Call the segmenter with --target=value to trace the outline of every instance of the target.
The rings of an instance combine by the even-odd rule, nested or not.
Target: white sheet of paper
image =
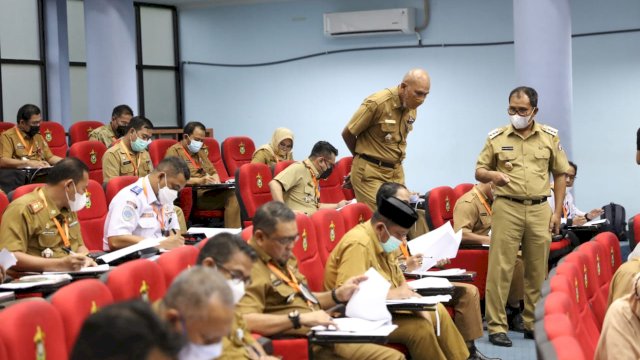
[[[6,270],[10,268],[16,264],[17,260],[14,254],[6,249],[7,248],[3,248],[0,252],[0,266],[1,266]]]
[[[357,202],[357,201],[355,198],[349,201],[343,206],[337,209],[339,211],[346,207],[347,206],[353,204]]]
[[[108,253],[97,258],[103,260],[107,264],[115,260],[138,251],[158,246],[162,240],[166,238],[148,238],[141,241],[136,244]]]
[[[328,330],[348,332],[361,332],[372,331],[386,325],[387,320],[371,321],[363,319],[344,317],[346,318],[334,318],[333,320],[337,327],[337,329],[332,326],[327,327],[322,325],[315,326],[310,329],[320,331],[323,330]]]
[[[379,336],[386,337],[399,326],[390,324],[391,325],[385,325],[372,330],[360,331],[353,332],[340,330],[322,330],[316,331],[316,335],[327,336],[355,336],[353,337],[362,336]]]
[[[217,228],[197,227],[193,227],[188,229],[187,233],[193,234],[200,233],[204,233],[207,238],[209,238],[218,234],[221,233],[227,232],[233,234],[237,234],[241,233],[242,229],[240,228]]]
[[[449,288],[453,287],[450,281],[445,278],[431,277],[425,277],[423,278],[407,282],[408,286],[413,289],[427,289],[434,288],[438,289],[445,288]]]
[[[455,258],[462,239],[462,231],[454,232],[450,222],[446,222],[445,224],[436,229],[418,237],[408,242],[408,246],[412,254],[423,254],[422,267],[416,270],[420,271],[425,271],[434,266],[438,260]]]
[[[101,265],[90,267],[84,267],[77,271],[71,271],[63,272],[65,271],[49,272],[43,272],[43,275],[67,274],[73,275],[74,274],[79,274],[102,273],[107,272],[110,270],[110,266],[107,264],[101,264]]]
[[[421,270],[412,271],[411,274],[416,274],[424,276],[437,277],[443,277],[461,275],[465,273],[466,271],[465,269],[453,268],[452,269],[448,269],[437,271],[419,271]]]
[[[595,219],[590,221],[589,221],[583,224],[582,226],[589,226],[603,224],[607,223],[609,221],[606,219]]]
[[[25,289],[38,286],[47,285],[52,285],[72,280],[71,276],[67,274],[59,274],[55,275],[36,275],[24,276],[19,279],[14,281],[10,283],[1,284],[0,289],[8,290]]]
[[[3,302],[15,300],[15,293],[12,291],[2,291],[4,292],[0,292],[0,303]]]
[[[427,296],[412,298],[404,299],[400,299],[386,300],[386,304],[415,304],[434,305],[438,303],[441,303],[450,301],[452,297],[449,295],[437,295],[433,296]]]
[[[365,274],[369,278],[359,284],[359,288],[355,292],[347,304],[345,314],[347,317],[363,319],[373,321],[386,321],[390,323],[391,319],[391,315],[386,307],[386,298],[391,285],[383,276],[371,267]]]

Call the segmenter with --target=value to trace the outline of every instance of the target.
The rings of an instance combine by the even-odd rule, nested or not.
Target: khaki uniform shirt
[[[284,190],[284,202],[290,209],[304,212],[308,215],[311,215],[317,211],[320,202],[319,195],[319,188],[316,196],[316,184],[318,180],[315,180],[319,174],[308,158],[302,162],[293,163],[284,170],[279,173],[274,179],[280,183]]]
[[[549,172],[557,175],[567,172],[570,167],[557,135],[557,130],[548,126],[539,124],[534,122],[531,134],[525,140],[517,133],[511,125],[493,130],[489,135],[484,147],[477,160],[476,169],[482,168],[507,174],[511,181],[504,186],[496,187],[496,196],[509,196],[522,199],[538,199],[550,196],[550,189]]]
[[[108,149],[103,156],[103,182],[106,183],[113,177],[129,175],[133,176],[144,177],[153,171],[153,165],[149,154],[146,150],[139,153],[136,153],[127,149],[124,143],[120,141],[114,146]],[[138,171],[135,172],[136,166]],[[133,161],[137,165],[132,164]]]
[[[15,127],[3,132],[0,136],[0,157],[21,160],[21,159],[36,160],[42,161],[43,160],[48,161],[53,155],[47,143],[39,132],[31,139],[27,139],[27,135],[21,131],[22,136],[25,142],[23,145],[17,133],[18,129],[19,128]],[[28,149],[32,149],[30,155]]]
[[[598,342],[594,358],[596,360],[606,360],[610,359],[623,360],[634,360],[640,358],[640,344],[637,339],[640,334],[640,307],[639,300],[635,298],[631,293],[614,302],[609,308],[606,314],[602,328],[601,335]]]
[[[611,280],[608,297],[607,305],[609,306],[616,300],[630,293],[633,287],[633,279],[638,272],[640,272],[640,258],[635,258],[629,260],[621,265],[614,274]]]
[[[77,214],[65,208],[58,209],[49,198],[45,197],[46,202],[41,198],[40,187],[33,191],[13,201],[6,210],[2,218],[2,223],[0,227],[0,248],[6,248],[10,251],[22,252],[34,256],[42,256],[45,249],[51,249],[53,258],[66,257],[67,253],[61,248],[65,246],[53,219],[58,217],[60,225],[64,230],[66,222],[68,226],[70,247],[72,251],[77,251],[79,247],[84,246]]]
[[[325,289],[333,289],[340,286],[352,277],[364,274],[371,266],[381,274],[384,278],[390,282],[393,288],[401,286],[405,281],[403,274],[398,263],[398,257],[396,253],[385,253],[374,230],[370,220],[366,222],[358,225],[345,234],[331,254],[325,266],[325,272],[324,285]]]
[[[263,163],[268,165],[269,166],[274,166],[277,162],[276,157],[269,151],[265,149],[259,149],[253,154],[252,158],[251,163]]]
[[[200,178],[209,175],[215,175],[217,172],[214,166],[210,161],[208,157],[208,149],[204,144],[198,153],[194,154],[189,153],[188,157],[185,149],[180,142],[171,146],[166,152],[165,157],[176,156],[183,159],[187,163],[192,178]]]
[[[252,282],[245,289],[245,294],[236,306],[236,310],[242,314],[261,313],[279,315],[287,315],[292,311],[297,310],[301,313],[306,313],[312,311],[320,310],[319,305],[313,304],[309,306],[303,295],[299,293],[292,287],[282,280],[268,268],[267,264],[271,262],[275,265],[287,276],[289,276],[287,269],[279,265],[265,252],[256,245],[252,238],[248,243],[257,252],[259,259],[253,266],[251,276]],[[292,256],[286,264],[300,284],[307,285],[306,277],[299,272],[296,259]],[[297,330],[292,329],[285,334],[306,335],[310,329],[303,327]]]
[[[116,135],[113,131],[112,127],[109,125],[104,125],[96,129],[95,129],[89,133],[89,140],[93,140],[103,142],[108,149],[117,139]]]
[[[356,146],[356,153],[369,155],[377,159],[392,163],[399,163],[403,161],[406,155],[407,137],[413,126],[417,113],[415,109],[404,109],[398,94],[398,87],[382,90],[366,98],[347,125],[351,134],[357,137]]]
[[[223,338],[223,352],[221,356],[217,358],[218,360],[225,359],[231,360],[240,359],[249,359],[249,351],[254,351],[247,348],[248,347],[253,347],[256,342],[247,327],[242,315],[236,311],[234,315],[234,320],[229,335]]]
[[[475,185],[474,188],[459,198],[454,206],[453,217],[454,231],[462,230],[464,232],[468,232],[484,236],[488,236],[491,228],[491,214],[485,207],[478,197],[478,194],[475,189],[483,196],[488,206],[491,206],[490,201]]]

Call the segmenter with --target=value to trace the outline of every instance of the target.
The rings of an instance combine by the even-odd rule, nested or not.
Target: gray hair
[[[186,317],[190,317],[201,316],[205,308],[210,303],[212,296],[218,296],[224,304],[230,307],[234,307],[234,301],[232,293],[226,282],[225,278],[212,268],[200,266],[195,266],[184,271],[174,279],[163,300],[166,306],[177,310]]]

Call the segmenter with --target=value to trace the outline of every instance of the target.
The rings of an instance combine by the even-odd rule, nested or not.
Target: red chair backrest
[[[168,149],[172,146],[178,142],[173,139],[156,139],[151,142],[148,148],[149,154],[152,161],[154,167],[157,167],[158,163],[164,158]]]
[[[573,336],[561,336],[552,340],[551,342],[556,355],[556,360],[581,360],[592,359],[586,357],[580,343],[580,338]]]
[[[1,134],[5,131],[10,129],[16,126],[16,124],[11,122],[6,122],[0,121],[0,134]]]
[[[108,211],[108,206],[102,185],[96,181],[90,179],[87,188],[87,202],[85,208],[78,212],[78,218],[81,228],[82,235],[85,245],[89,250],[102,251],[103,245],[104,224]]]
[[[453,211],[455,203],[455,199],[453,189],[448,186],[441,186],[431,189],[426,195],[426,200],[428,207],[426,217],[428,228],[432,230],[441,226],[448,221],[453,224]]]
[[[327,179],[323,179],[319,181],[320,191],[320,203],[337,203],[345,199],[344,192],[342,191],[343,177],[340,172],[335,170],[331,174]]]
[[[357,225],[364,222],[368,221],[371,217],[373,213],[371,209],[367,205],[363,203],[354,203],[346,206],[340,209],[341,215],[342,215],[345,227],[345,233],[347,232]]]
[[[241,210],[241,217],[245,226],[251,221],[258,207],[267,202],[272,200],[271,193],[268,184],[272,179],[271,170],[266,164],[250,163],[244,165],[238,169],[235,179],[236,191]]]
[[[252,225],[245,227],[241,232],[240,234],[243,240],[244,240],[247,242],[250,240],[253,234],[253,225]]]
[[[42,121],[40,127],[40,133],[44,138],[53,154],[57,156],[62,158],[66,157],[68,147],[66,135],[64,127],[60,124],[56,122],[52,121]]]
[[[463,195],[468,192],[473,188],[474,184],[468,183],[461,183],[454,187],[453,190],[454,197],[453,204]]]
[[[610,255],[606,253],[606,248],[601,244],[595,241],[588,241],[580,246],[581,251],[590,257],[591,263],[595,264],[595,270],[599,280],[601,294],[605,297],[608,297],[610,283],[613,275],[610,259]]]
[[[119,176],[110,179],[106,186],[105,195],[108,206],[111,202],[111,201],[117,194],[121,190],[127,186],[137,181],[139,178],[135,176]]]
[[[293,247],[293,253],[297,259],[300,272],[306,277],[310,290],[316,292],[323,291],[324,275],[324,264],[320,257],[314,225],[310,218],[304,214],[296,214],[296,221],[298,229],[298,233],[300,237]]]
[[[105,124],[99,121],[87,120],[83,121],[79,121],[73,124],[69,129],[69,134],[70,144],[74,144],[81,141],[85,141],[89,140],[89,133]]]
[[[8,360],[23,360],[44,359],[46,354],[46,359],[67,359],[68,355],[62,318],[54,306],[47,301],[27,301],[15,304],[0,312],[0,339],[4,343]]]
[[[214,166],[222,182],[226,181],[231,177],[226,168],[222,159],[219,142],[213,138],[206,137],[202,140],[207,147],[208,151],[208,157],[210,161]]]
[[[603,296],[600,291],[600,280],[597,274],[595,259],[594,258],[592,263],[590,256],[579,248],[577,251],[575,251],[567,256],[568,260],[578,265],[583,275],[585,291],[587,295],[589,305],[594,315],[599,330],[601,330],[607,308],[607,303],[606,296]]]
[[[72,144],[69,150],[69,156],[78,158],[89,167],[89,178],[94,180],[101,184],[103,183],[102,157],[108,148],[101,142],[97,141],[79,141]]]
[[[159,265],[155,262],[144,259],[137,259],[118,266],[107,274],[105,282],[111,291],[115,302],[140,298],[149,302],[153,302],[163,297],[167,289],[164,275]]]
[[[602,232],[595,236],[594,240],[603,245],[606,250],[608,254],[608,261],[610,261],[611,266],[613,275],[622,262],[621,257],[620,246],[619,241],[616,235],[611,232]]]
[[[318,246],[322,263],[325,264],[330,254],[346,232],[341,212],[334,209],[320,209],[311,216],[311,219],[314,224]]]
[[[193,246],[185,245],[162,254],[156,261],[162,270],[164,275],[166,286],[170,286],[174,278],[184,270],[196,264],[196,260],[198,256],[199,250]]]
[[[237,169],[241,167],[243,164],[250,163],[255,149],[255,144],[251,138],[244,136],[233,136],[225,139],[222,143],[222,157],[228,174],[235,174]]]
[[[353,156],[348,156],[340,159],[336,164],[336,169],[333,171],[338,171],[341,176],[341,179],[350,174],[352,166]],[[350,200],[356,197],[354,194],[353,189],[342,189],[345,199]]]
[[[11,197],[11,201],[13,201],[26,194],[32,192],[38,187],[44,186],[44,184],[42,183],[31,183],[33,184],[28,184],[20,186],[13,191],[10,195]]]
[[[113,303],[113,297],[108,287],[103,283],[96,279],[84,279],[72,283],[63,287],[54,293],[50,300],[53,305],[61,315],[64,326],[67,350],[71,351],[85,319],[90,315],[102,308]]]
[[[9,201],[8,197],[4,192],[0,192],[0,223],[1,221],[2,215],[8,206],[9,205]]]
[[[274,177],[279,174],[279,173],[285,169],[290,165],[296,162],[292,160],[284,160],[276,163],[273,169],[273,175]]]

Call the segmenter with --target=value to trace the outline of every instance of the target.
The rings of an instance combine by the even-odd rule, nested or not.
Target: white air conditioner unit
[[[392,9],[334,13],[324,13],[324,32],[326,36],[334,37],[353,36],[363,36],[393,34],[411,34],[415,33],[415,8],[400,8],[398,9]]]

